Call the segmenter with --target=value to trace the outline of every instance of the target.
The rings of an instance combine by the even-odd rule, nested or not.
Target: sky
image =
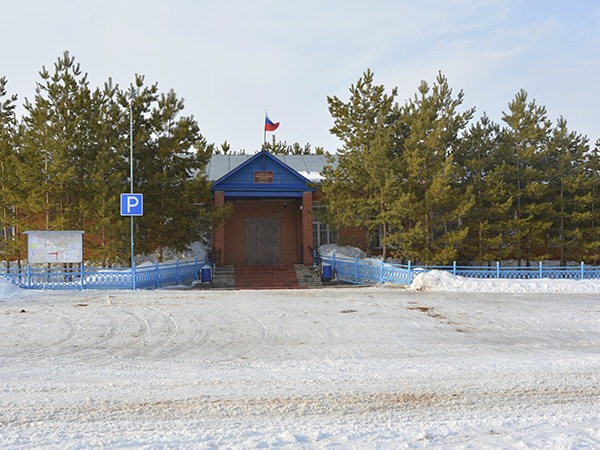
[[[431,85],[440,71],[446,76],[455,96],[464,91],[464,108],[476,107],[475,121],[485,113],[498,124],[518,91],[523,88],[537,105],[545,106],[552,122],[563,116],[570,130],[588,136],[591,144],[600,138],[599,106],[600,102],[600,3],[594,0],[552,1],[526,0],[376,0],[366,1],[318,0],[292,1],[118,0],[88,1],[60,0],[0,0],[3,43],[0,47],[0,76],[8,79],[7,93],[19,95],[18,105],[33,99],[42,66],[52,71],[57,59],[67,50],[81,66],[92,87],[102,87],[109,77],[124,90],[133,82],[135,74],[145,75],[146,85],[157,83],[160,93],[172,90],[185,101],[184,115],[193,115],[207,141],[219,145],[226,140],[234,151],[258,152],[263,141],[265,111],[281,127],[274,133],[277,140],[322,148],[333,153],[342,145],[329,131],[334,124],[328,109],[327,96],[348,100],[350,87],[369,69],[375,74],[375,84],[398,89],[397,102],[401,105],[414,96],[422,79]]]

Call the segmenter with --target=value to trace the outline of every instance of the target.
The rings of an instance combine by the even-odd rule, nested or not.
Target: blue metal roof
[[[272,155],[272,156],[311,181],[318,181],[322,172],[324,167],[328,164],[326,155],[320,155],[313,154],[309,155]],[[213,155],[210,160],[207,166],[207,173],[209,181],[216,181],[256,155]],[[332,165],[336,166],[336,160]]]
[[[245,155],[233,155],[220,158],[221,170],[215,170],[214,160],[215,156],[211,159],[209,170],[209,179],[211,180],[224,170],[225,162],[229,170],[213,182],[212,191],[223,191],[226,197],[302,197],[302,193],[308,191],[316,191],[310,185],[311,181],[286,163],[288,157],[298,167],[299,158],[292,158],[288,155],[277,157],[265,151],[263,151],[251,156]],[[301,172],[309,173],[307,164],[303,165]],[[238,163],[235,167],[231,168],[232,158],[234,164]],[[305,156],[322,156],[320,155],[301,155]],[[259,177],[267,175],[263,180]]]

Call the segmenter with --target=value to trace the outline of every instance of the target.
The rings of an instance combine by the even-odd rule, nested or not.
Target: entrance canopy
[[[310,187],[311,181],[266,151],[261,151],[214,182],[212,186],[212,191],[223,191],[225,198],[243,197],[264,198],[302,198],[304,192],[315,192],[315,188]]]

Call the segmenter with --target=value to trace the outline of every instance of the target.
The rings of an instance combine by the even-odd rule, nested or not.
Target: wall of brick
[[[313,206],[313,192],[303,192],[302,207],[302,221],[303,235],[302,242],[304,243],[303,248],[304,255],[302,260],[305,265],[311,265],[313,262],[313,257],[309,247],[312,247],[313,243],[313,218],[312,214]]]
[[[225,265],[224,256],[226,248],[225,243],[226,243],[225,236],[225,224],[222,224],[214,231],[213,236],[213,251],[218,252],[220,251],[220,260],[216,262],[219,265]],[[216,207],[223,206],[225,203],[224,191],[214,191],[214,206]]]
[[[232,201],[234,213],[225,222],[223,264],[246,265],[246,219],[250,218],[273,217],[279,218],[279,234],[280,264],[293,264],[301,262],[298,238],[298,224],[302,217],[301,204],[300,200],[288,199],[271,199],[259,200],[238,200]]]

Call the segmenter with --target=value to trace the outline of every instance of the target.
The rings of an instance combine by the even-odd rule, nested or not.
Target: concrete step
[[[319,275],[313,267],[300,264],[296,264],[295,269],[297,276],[298,282],[301,287],[307,287],[312,288],[321,287],[323,284],[321,280]]]
[[[295,270],[293,266],[286,266],[279,265],[275,266],[235,266],[235,285],[236,289],[296,289],[300,287],[298,281]]]

